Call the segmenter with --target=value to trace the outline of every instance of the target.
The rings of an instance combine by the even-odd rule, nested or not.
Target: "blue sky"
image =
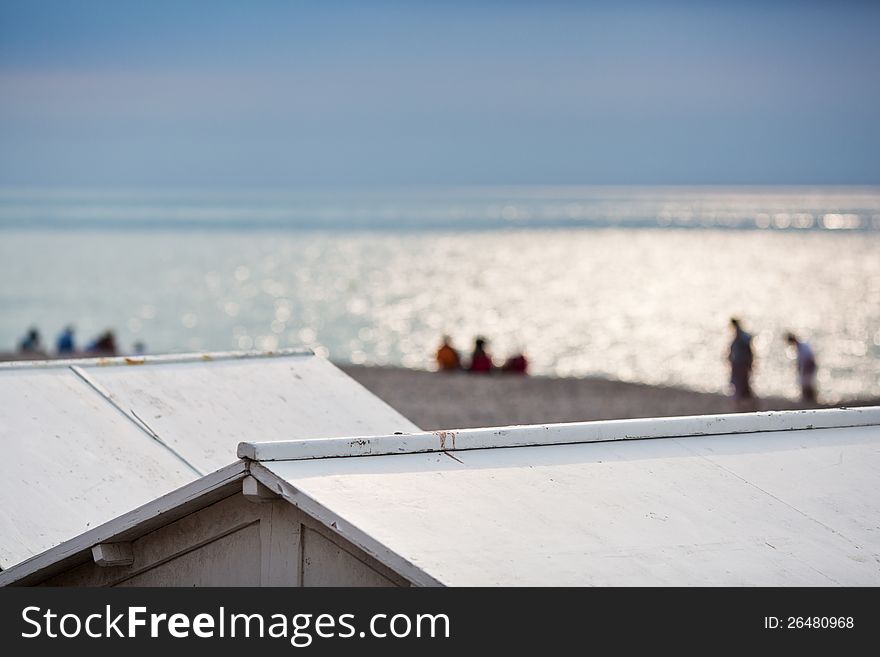
[[[0,2],[0,185],[252,187],[256,186],[481,184],[880,184],[880,38],[880,3],[830,2],[647,3],[387,2],[76,1]]]

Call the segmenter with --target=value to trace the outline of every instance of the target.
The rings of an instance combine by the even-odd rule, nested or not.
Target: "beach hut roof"
[[[328,362],[309,351],[288,350],[271,353],[244,352],[58,361],[0,363],[0,398],[4,399],[0,420],[0,501],[0,566],[4,569],[223,467],[236,458],[236,446],[243,440],[305,439],[419,430],[416,426]]]
[[[91,559],[91,546],[141,535],[155,526],[159,512],[174,518],[254,480],[413,583],[437,585],[880,585],[880,506],[876,494],[880,478],[880,407],[543,425],[323,440],[242,443],[238,451],[243,460],[60,546],[0,574],[0,583],[25,583],[73,561]]]

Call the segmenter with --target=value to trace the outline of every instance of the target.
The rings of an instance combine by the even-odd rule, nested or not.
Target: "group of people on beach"
[[[476,337],[470,359],[466,365],[458,351],[451,343],[451,338],[447,335],[443,335],[441,344],[436,353],[436,360],[439,370],[443,372],[464,371],[479,374],[489,374],[496,371],[500,372],[526,375],[528,368],[528,361],[521,350],[507,359],[499,366],[495,364],[487,348],[488,341],[482,336]]]
[[[72,325],[68,325],[61,331],[56,340],[55,354],[59,357],[71,356],[81,353],[89,355],[114,356],[119,353],[114,332],[110,330],[106,330],[89,342],[81,349],[77,349],[75,338],[75,330]],[[48,354],[46,347],[43,344],[39,330],[35,327],[31,327],[19,343],[19,353],[32,355],[45,358]],[[139,342],[135,346],[134,351],[141,354],[145,352],[144,344]]]
[[[469,360],[465,362],[458,350],[453,346],[450,336],[444,335],[435,356],[438,369],[443,372],[464,371],[477,374],[487,374],[498,372],[526,375],[528,371],[528,360],[522,351],[513,354],[500,365],[496,364],[487,348],[488,342],[483,336],[476,337]],[[730,367],[730,380],[733,390],[734,403],[739,410],[755,409],[756,399],[750,382],[755,360],[752,344],[752,335],[745,331],[739,318],[731,318],[730,323],[733,333],[727,357]],[[786,342],[795,349],[797,375],[803,403],[813,403],[817,401],[816,382],[818,367],[815,354],[809,343],[790,332],[786,334]],[[63,357],[83,353],[90,355],[113,356],[119,354],[113,330],[104,331],[78,352],[75,342],[74,328],[68,324],[59,334],[56,341],[56,356]],[[19,353],[41,357],[48,357],[37,328],[31,327],[19,343]],[[139,342],[134,345],[135,354],[144,354],[145,350],[143,343]]]
[[[444,335],[436,354],[437,367],[440,372],[465,371],[473,373],[486,374],[497,371],[521,374],[527,374],[528,362],[522,351],[513,355],[500,366],[496,365],[487,349],[487,340],[479,335],[475,340],[469,362],[464,363],[459,351],[453,346],[449,335]],[[751,377],[755,361],[752,345],[752,335],[745,331],[739,318],[731,318],[730,324],[734,334],[727,355],[730,366],[730,377],[735,405],[740,410],[754,409],[756,401],[751,384]],[[816,382],[818,366],[814,351],[808,342],[799,338],[792,332],[787,332],[786,343],[795,349],[796,356],[795,360],[802,401],[807,404],[817,402]]]
[[[736,318],[731,318],[730,322],[734,335],[729,349],[728,358],[731,370],[730,380],[733,388],[734,402],[739,410],[752,410],[755,405],[755,397],[751,385],[751,376],[754,365],[754,355],[752,347],[752,336],[743,329],[741,321]],[[795,348],[796,356],[795,360],[802,401],[806,403],[813,403],[817,402],[816,383],[818,365],[814,352],[808,342],[800,339],[791,331],[786,334],[786,343]]]

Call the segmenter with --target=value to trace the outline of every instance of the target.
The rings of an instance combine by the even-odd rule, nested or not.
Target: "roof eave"
[[[248,464],[240,460],[194,481],[154,500],[0,572],[0,586],[25,586],[44,580],[53,575],[91,560],[91,547],[102,543],[130,541],[240,491],[240,482],[248,473]]]

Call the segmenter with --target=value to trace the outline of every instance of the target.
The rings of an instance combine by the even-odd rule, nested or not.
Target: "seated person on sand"
[[[43,348],[39,332],[37,329],[32,327],[21,341],[19,345],[19,351],[25,353],[43,353]]]
[[[442,339],[442,343],[437,352],[436,359],[439,371],[453,371],[461,368],[461,363],[459,353],[451,344],[451,340],[448,335],[444,335]]]
[[[507,373],[518,374],[527,375],[528,362],[526,358],[522,352],[521,352],[508,358],[501,368],[502,372]]]
[[[58,355],[70,354],[75,351],[74,334],[74,330],[72,326],[67,326],[58,337],[56,345]]]
[[[117,354],[115,339],[113,332],[109,330],[103,333],[87,347],[87,351],[93,354],[108,355],[112,356]]]
[[[475,341],[475,346],[471,357],[471,361],[469,371],[473,373],[491,373],[494,367],[491,357],[485,349],[486,341],[483,337],[478,337]]]

